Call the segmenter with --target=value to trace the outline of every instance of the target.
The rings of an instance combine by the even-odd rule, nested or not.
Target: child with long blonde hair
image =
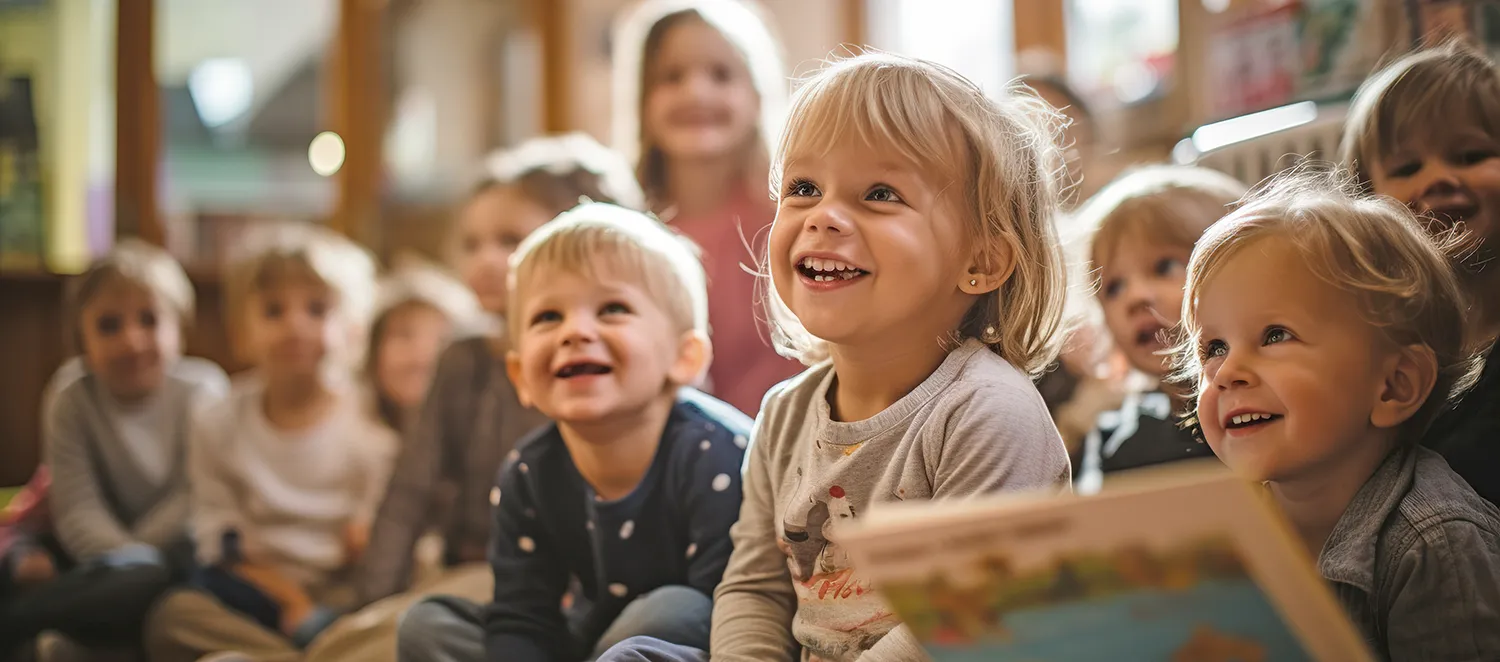
[[[896,55],[866,54],[830,64],[799,89],[773,165],[772,180],[779,203],[767,259],[774,290],[772,315],[780,348],[813,367],[771,390],[761,410],[748,457],[741,517],[731,532],[734,551],[715,599],[711,649],[715,660],[792,660],[800,647],[806,660],[910,660],[924,657],[918,644],[840,549],[839,526],[883,502],[947,498],[1010,490],[1067,490],[1071,473],[1066,450],[1030,377],[1054,359],[1065,291],[1064,261],[1055,232],[1061,162],[1054,113],[1033,96],[1017,92],[997,101],[948,68]],[[603,658],[649,649],[661,659],[705,659],[702,652],[634,639]]]
[[[764,232],[776,210],[764,194],[769,150],[780,127],[786,84],[777,43],[758,12],[745,3],[728,0],[654,0],[642,4],[621,22],[614,55],[616,112],[613,130],[617,149],[634,163],[650,209],[701,247],[709,284],[709,316],[717,358],[709,369],[708,388],[717,396],[753,416],[770,386],[796,373],[796,364],[777,356],[756,313],[758,296],[753,266],[764,249]]]

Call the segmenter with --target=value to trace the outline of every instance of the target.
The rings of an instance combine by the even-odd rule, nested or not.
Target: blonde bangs
[[[599,203],[583,205],[560,216],[529,236],[513,256],[506,325],[513,338],[523,329],[522,309],[526,296],[548,273],[577,274],[592,282],[624,281],[638,284],[668,316],[678,331],[708,333],[706,280],[696,246],[649,216],[612,205]]]
[[[1407,55],[1369,78],[1360,88],[1351,105],[1340,147],[1340,162],[1354,173],[1362,187],[1369,187],[1371,180],[1371,167],[1382,158],[1408,146],[1430,143],[1455,127],[1475,127],[1494,140],[1500,140],[1500,71],[1486,55],[1461,42],[1453,42]]]
[[[855,57],[829,62],[798,88],[771,168],[770,185],[777,200],[785,194],[785,172],[799,159],[820,159],[837,145],[859,141],[904,159],[929,175],[961,218],[977,263],[1008,273],[1000,288],[979,297],[954,334],[978,339],[1020,370],[1036,374],[1056,356],[1066,291],[1066,267],[1057,236],[1056,219],[1060,211],[1059,187],[1064,167],[1058,143],[1063,125],[1061,114],[1024,88],[1014,84],[996,99],[951,69],[919,59],[868,51]],[[802,327],[770,287],[767,308],[777,352],[811,365],[826,356],[826,349]]]
[[[854,142],[896,151],[904,161],[950,175],[971,171],[962,167],[970,159],[960,158],[967,149],[955,131],[957,119],[940,101],[943,90],[933,82],[929,74],[905,63],[891,62],[873,66],[863,59],[839,62],[797,91],[771,172],[771,189],[778,200],[782,194],[785,169],[799,158],[823,158],[835,145]]]

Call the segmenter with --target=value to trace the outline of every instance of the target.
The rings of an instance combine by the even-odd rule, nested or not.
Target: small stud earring
[[[992,325],[988,325],[984,331],[984,336],[992,338],[996,335],[996,328]]]
[[[971,287],[973,286],[977,286],[978,282],[977,283],[977,279],[972,279],[968,282]]]

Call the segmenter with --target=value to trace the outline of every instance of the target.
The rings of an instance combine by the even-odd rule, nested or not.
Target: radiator
[[[1252,185],[1270,176],[1308,160],[1330,162],[1336,161],[1348,104],[1318,105],[1317,117],[1311,122],[1280,131],[1224,146],[1199,155],[1194,162],[1198,165],[1215,169],[1233,176],[1241,181]]]

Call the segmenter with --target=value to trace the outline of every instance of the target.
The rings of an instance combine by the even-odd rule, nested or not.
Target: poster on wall
[[[1234,116],[1302,100],[1326,101],[1348,98],[1388,52],[1401,41],[1399,6],[1359,0],[1288,0],[1281,2],[1255,4],[1240,10],[1219,25],[1209,43],[1211,108],[1218,118]],[[1491,5],[1500,1],[1484,0]]]
[[[32,97],[31,79],[26,77],[0,78],[0,268],[31,270],[41,268],[44,248],[43,237],[44,226],[38,132]]]
[[[1299,67],[1296,44],[1298,15],[1301,3],[1290,2],[1242,14],[1222,26],[1210,41],[1209,61],[1210,109],[1214,117],[1231,117],[1283,104],[1289,101],[1295,92]]]

